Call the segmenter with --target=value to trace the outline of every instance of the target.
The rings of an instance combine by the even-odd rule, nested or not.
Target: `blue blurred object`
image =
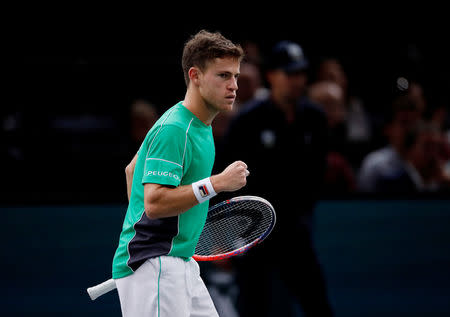
[[[272,49],[269,54],[267,58],[267,69],[281,69],[287,73],[293,73],[297,72],[304,71],[309,67],[309,62],[305,56],[302,47],[298,43],[291,41],[284,40],[277,43]]]

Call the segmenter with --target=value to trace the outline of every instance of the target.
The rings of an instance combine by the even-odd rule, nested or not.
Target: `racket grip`
[[[108,280],[95,286],[87,288],[87,291],[92,301],[93,300],[94,300],[100,296],[101,296],[115,289],[116,287],[115,281],[112,278]]]

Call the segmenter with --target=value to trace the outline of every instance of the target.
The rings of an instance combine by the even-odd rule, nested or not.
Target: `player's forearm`
[[[127,166],[125,169],[126,179],[127,192],[128,200],[130,199],[131,193],[132,183],[134,172],[135,167],[137,158],[137,154],[136,154],[133,159]]]
[[[134,171],[134,170],[132,171],[128,170],[128,165],[125,172],[126,174],[126,180],[127,194],[128,200],[130,200],[131,192],[132,182]]]

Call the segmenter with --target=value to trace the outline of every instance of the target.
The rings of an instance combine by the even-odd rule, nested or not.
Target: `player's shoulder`
[[[190,117],[186,116],[186,112],[183,108],[183,106],[179,103],[167,109],[155,124],[153,128],[162,131],[166,131],[174,133],[181,133],[185,134],[190,124]]]
[[[147,132],[146,141],[150,144],[154,140],[163,138],[169,140],[183,139],[186,135],[186,125],[177,115],[174,109],[170,108],[158,119],[148,133]]]

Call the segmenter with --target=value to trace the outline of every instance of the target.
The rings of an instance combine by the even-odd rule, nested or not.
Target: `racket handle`
[[[110,279],[106,281],[95,286],[87,288],[87,291],[92,301],[93,300],[94,300],[100,296],[101,296],[115,289],[116,287],[115,281],[112,279]]]

